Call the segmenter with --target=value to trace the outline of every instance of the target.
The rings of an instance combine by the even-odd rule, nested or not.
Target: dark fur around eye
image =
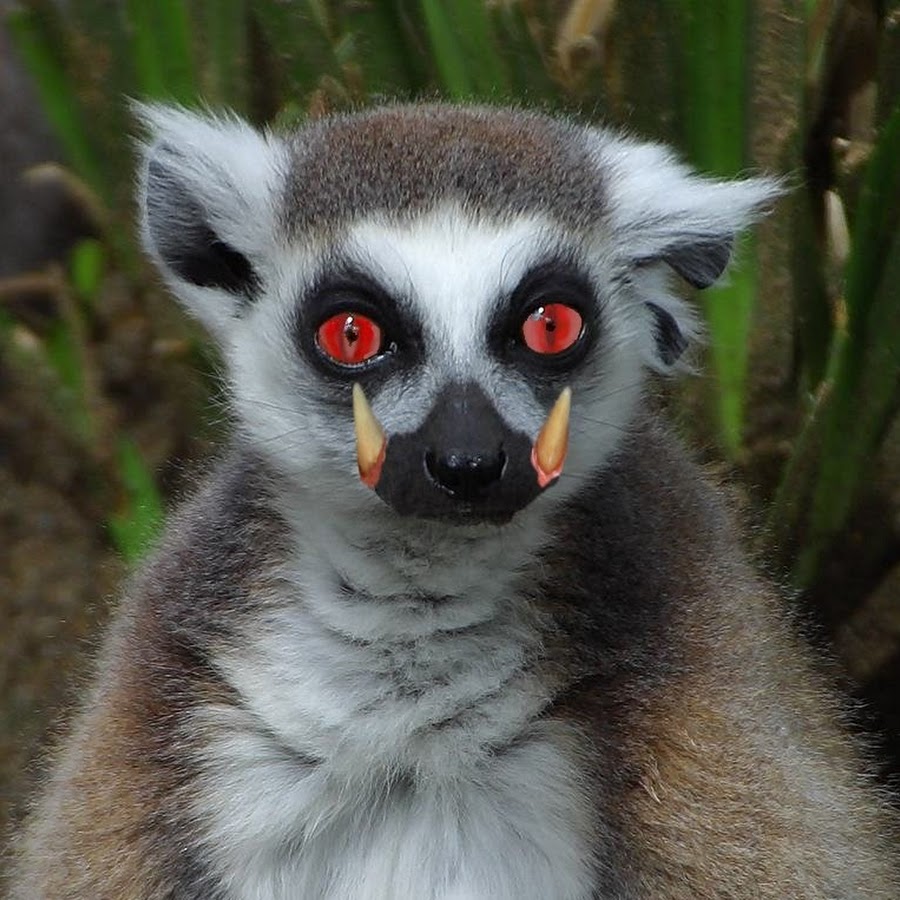
[[[569,373],[583,361],[601,329],[601,303],[589,278],[575,262],[565,257],[553,257],[530,269],[509,296],[501,301],[489,328],[488,345],[491,352],[503,363],[517,367],[538,378],[555,378]],[[581,315],[584,325],[581,335],[570,348],[557,354],[545,355],[536,353],[528,348],[523,338],[522,327],[526,318],[538,308],[553,303],[559,303],[573,308]]]
[[[331,266],[310,287],[299,305],[294,331],[298,348],[317,369],[337,385],[348,390],[353,381],[362,381],[374,384],[400,372],[415,368],[423,359],[421,326],[367,273],[348,266]],[[327,319],[341,312],[354,312],[368,317],[382,329],[382,352],[368,361],[352,366],[342,365],[329,358],[316,343],[316,331]]]

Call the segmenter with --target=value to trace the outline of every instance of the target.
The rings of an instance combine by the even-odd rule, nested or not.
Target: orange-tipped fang
[[[359,475],[364,484],[372,488],[376,486],[380,478],[382,466],[384,461],[387,441],[384,431],[373,412],[360,385],[354,383],[352,395]]]
[[[539,434],[532,450],[531,462],[537,473],[539,486],[543,488],[558,478],[561,473],[568,449],[569,422],[571,405],[571,389],[567,386],[562,392],[551,410]]]

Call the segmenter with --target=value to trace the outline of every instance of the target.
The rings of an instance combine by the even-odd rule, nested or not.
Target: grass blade
[[[469,99],[477,97],[493,99],[509,94],[510,82],[505,65],[498,52],[487,7],[483,0],[459,0],[451,5],[443,0],[420,0],[428,37],[434,54],[436,67],[444,90],[454,99]]]
[[[264,3],[253,5],[252,17],[258,24],[259,37],[264,43],[263,49],[273,70],[273,78],[277,83],[275,93],[284,101],[295,102],[315,89],[319,82],[326,77],[339,78],[341,74],[328,37],[309,11],[302,8],[299,4]]]
[[[441,0],[422,0],[421,6],[438,73],[444,89],[452,99],[464,99],[474,96],[475,87],[461,41],[455,31],[452,20],[448,14]]]
[[[525,98],[531,103],[542,103],[546,105],[559,105],[561,99],[558,88],[554,83],[548,70],[548,62],[544,58],[531,27],[536,24],[529,17],[522,3],[500,3],[490,8],[495,33],[498,37],[509,73],[510,89],[514,97]]]
[[[103,166],[82,119],[74,82],[70,78],[65,65],[66,56],[64,40],[61,35],[61,24],[54,14],[45,9],[23,7],[12,10],[5,21],[26,67],[34,80],[43,110],[74,169],[100,195],[108,201],[110,185],[103,175]]]
[[[349,34],[353,35],[355,63],[359,66],[366,92],[371,95],[408,95],[423,90],[427,83],[427,71],[419,58],[422,48],[415,45],[396,2],[382,1],[346,11],[343,24]]]
[[[131,48],[134,63],[137,89],[142,97],[171,100],[184,104],[196,103],[198,87],[195,74],[191,36],[191,26],[187,5],[179,0],[125,0],[130,28]]]
[[[847,521],[874,456],[900,404],[900,215],[891,200],[900,194],[900,107],[896,108],[882,132],[865,173],[854,221],[853,247],[848,262],[845,290],[846,326],[836,330],[817,414],[806,424],[778,493],[773,511],[773,522],[781,537],[798,532],[801,540],[793,572],[794,583],[804,588],[812,583],[828,548]]]
[[[720,176],[733,176],[743,169],[746,157],[748,84],[747,79],[750,17],[746,0],[731,0],[715,4],[702,0],[682,0],[679,6],[680,70],[683,86],[681,97],[682,140],[691,161],[703,171]],[[720,439],[724,450],[733,458],[739,454],[743,434],[749,336],[756,289],[753,265],[736,267],[728,283],[707,292],[704,301],[710,337],[713,366],[717,379],[717,399]],[[744,255],[752,255],[752,241],[746,241]]]
[[[202,11],[197,19],[204,38],[201,76],[202,90],[205,100],[215,106],[226,105],[239,111],[247,112],[247,12],[244,0],[202,0]]]
[[[117,446],[116,461],[119,478],[123,491],[123,510],[111,517],[107,524],[114,544],[127,562],[134,563],[142,557],[159,533],[164,519],[164,507],[152,473],[144,462],[135,444],[127,438],[121,438]]]
[[[801,586],[810,583],[828,546],[845,523],[872,459],[900,403],[900,213],[892,199],[900,196],[900,106],[887,122],[866,172],[854,221],[856,225],[846,281],[847,330],[837,336],[828,380],[830,401],[823,417],[819,442],[820,464],[812,496],[807,539],[797,562],[794,576]]]

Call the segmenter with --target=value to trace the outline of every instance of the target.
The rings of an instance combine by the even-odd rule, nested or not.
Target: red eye
[[[522,334],[527,347],[537,353],[545,355],[558,354],[572,347],[583,333],[583,319],[575,309],[560,303],[550,303],[534,310],[522,324]]]
[[[358,365],[376,356],[382,348],[382,330],[371,318],[352,312],[344,312],[332,316],[319,326],[316,335],[318,346],[331,360],[342,365]]]

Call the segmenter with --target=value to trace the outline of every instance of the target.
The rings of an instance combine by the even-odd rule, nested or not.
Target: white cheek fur
[[[536,436],[547,413],[527,379],[498,366],[487,352],[486,330],[493,305],[512,291],[526,271],[558,247],[592,253],[587,258],[600,285],[612,264],[602,247],[582,247],[575,240],[562,241],[549,223],[531,217],[504,223],[476,220],[451,205],[409,223],[363,222],[341,239],[341,252],[363,267],[424,323],[427,362],[417,379],[389,382],[372,398],[373,409],[389,434],[414,430],[426,416],[441,388],[451,381],[476,381],[511,427]],[[268,296],[230,330],[228,351],[236,406],[249,438],[284,471],[298,475],[315,473],[332,492],[355,466],[349,404],[345,417],[317,403],[317,373],[305,365],[287,331],[295,308],[315,269],[315,254],[301,248],[282,256],[284,270]],[[574,399],[572,471],[585,472],[601,463],[616,446],[640,394],[641,366],[649,353],[646,317],[640,318],[640,301],[626,298],[617,306],[610,302],[603,310],[605,335],[603,356],[573,378]]]

